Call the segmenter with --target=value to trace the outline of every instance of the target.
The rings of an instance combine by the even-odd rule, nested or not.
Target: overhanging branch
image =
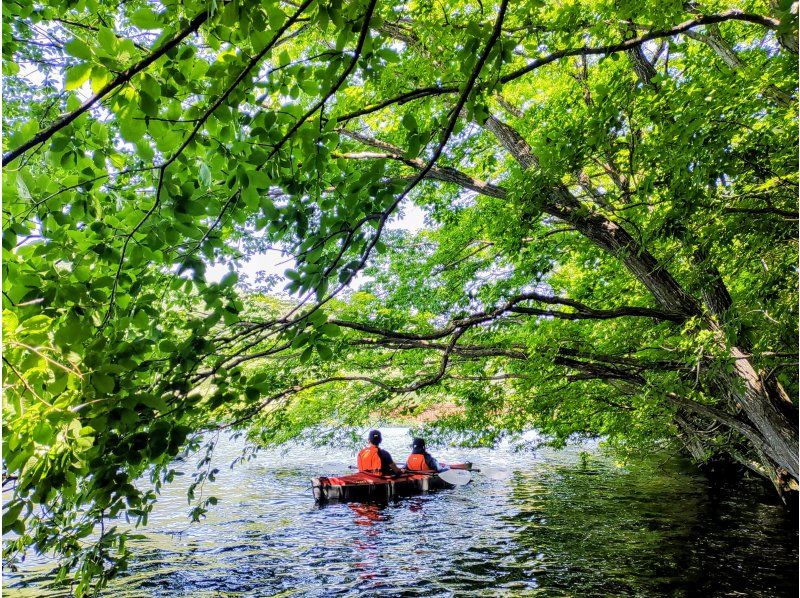
[[[3,155],[2,165],[5,166],[32,148],[48,140],[56,133],[74,121],[80,116],[91,108],[115,89],[127,83],[134,76],[148,67],[161,57],[179,44],[187,37],[198,30],[201,25],[210,17],[209,11],[203,11],[193,18],[186,27],[163,45],[145,58],[121,73],[104,86],[75,110],[63,116],[51,125],[15,149]]]

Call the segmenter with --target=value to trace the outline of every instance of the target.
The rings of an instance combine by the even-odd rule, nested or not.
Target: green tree
[[[282,2],[49,0],[4,3],[3,278],[4,486],[14,489],[4,515],[7,559],[31,549],[57,552],[80,594],[124,567],[127,534],[112,525],[120,516],[143,525],[176,455],[214,444],[214,430],[246,428],[264,443],[284,440],[309,427],[333,431],[365,422],[375,412],[414,411],[447,402],[455,407],[433,427],[481,443],[534,425],[560,443],[573,434],[601,435],[629,450],[665,440],[681,444],[699,461],[720,454],[741,462],[785,491],[797,488],[797,131],[797,17],[788,2],[647,2],[619,1],[379,3],[375,0]],[[285,273],[290,302],[247,292],[234,273],[213,284],[204,275],[208,263],[230,263],[270,247],[284,250],[296,263]],[[386,224],[412,201],[425,209],[430,227],[415,235],[386,231]],[[203,458],[191,495],[195,520],[217,499],[193,492],[214,472]],[[360,292],[348,289],[359,272],[369,277]]]

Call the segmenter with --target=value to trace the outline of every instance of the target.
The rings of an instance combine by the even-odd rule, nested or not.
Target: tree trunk
[[[546,200],[541,207],[543,211],[567,222],[600,247],[621,260],[640,282],[652,293],[659,305],[666,310],[689,317],[701,315],[700,307],[696,300],[685,292],[666,269],[620,225],[580,203],[563,183],[555,183],[542,190]],[[526,171],[538,167],[538,160],[525,140],[510,126],[490,115],[485,125]]]
[[[703,248],[699,248],[693,252],[693,259],[703,278],[702,294],[706,308],[711,317],[710,326],[722,347],[728,347],[728,353],[734,364],[734,372],[744,384],[744,391],[737,393],[737,399],[742,410],[763,438],[765,443],[764,452],[777,464],[786,468],[792,477],[798,480],[798,441],[797,410],[792,408],[790,401],[777,381],[767,383],[751,362],[748,348],[736,334],[730,343],[719,323],[727,320],[733,302],[719,271]]]
[[[634,48],[626,51],[625,53],[640,82],[645,85],[651,84],[651,81],[657,74],[654,67],[645,56],[641,46],[638,46]]]
[[[703,278],[703,284],[701,290],[701,294],[703,301],[710,313],[723,320],[732,306],[732,299],[719,271],[704,248],[699,247],[693,251],[693,261],[695,266],[700,271]]]
[[[674,416],[674,421],[679,430],[683,431],[682,441],[686,450],[696,462],[701,463],[707,461],[708,455],[702,441],[692,425],[679,413]]]
[[[739,72],[747,66],[744,62],[722,36],[718,25],[714,24],[706,26],[706,33],[700,33],[693,30],[689,30],[684,34],[690,38],[705,44],[711,48],[733,72]],[[773,99],[779,104],[784,107],[788,107],[792,104],[792,99],[790,94],[780,89],[775,84],[770,84],[766,86],[765,94]]]
[[[786,417],[783,410],[779,405],[780,399],[772,396],[761,375],[755,370],[748,357],[738,346],[732,346],[729,353],[734,360],[734,371],[745,384],[745,388],[740,397],[742,410],[762,436],[766,444],[765,451],[769,457],[782,467],[796,480],[800,477],[800,468],[798,464],[798,431],[797,420]]]
[[[537,192],[544,199],[541,207],[544,212],[567,222],[599,247],[621,260],[624,265],[651,293],[660,306],[669,311],[689,317],[697,317],[714,333],[720,347],[726,350],[733,363],[732,391],[739,383],[744,389],[736,393],[740,407],[752,424],[760,439],[750,438],[757,444],[763,441],[765,453],[780,467],[785,469],[796,481],[799,477],[798,456],[798,430],[796,417],[787,417],[786,400],[771,396],[770,389],[749,359],[749,355],[737,345],[729,343],[718,321],[723,318],[731,303],[730,297],[718,271],[711,265],[706,265],[702,273],[707,280],[705,296],[708,312],[704,312],[699,302],[685,291],[666,269],[620,225],[580,203],[562,183],[556,182]],[[490,115],[484,125],[525,170],[532,170],[538,167],[538,160],[528,143],[510,126]]]
[[[798,33],[796,23],[795,25],[787,28],[785,31],[778,32],[777,36],[780,43],[784,48],[794,54],[798,54]],[[781,20],[781,25],[784,25],[786,21],[796,20],[796,14],[793,14],[793,10],[796,10],[797,2],[792,2],[788,3],[787,10],[782,10],[780,0],[770,0],[770,8],[773,15]]]

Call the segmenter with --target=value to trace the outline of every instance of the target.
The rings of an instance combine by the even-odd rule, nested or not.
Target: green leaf
[[[322,309],[318,309],[309,315],[308,319],[310,323],[317,327],[321,325],[327,321],[327,315]]]
[[[418,156],[423,146],[421,137],[417,134],[413,134],[409,136],[407,148],[405,156],[412,159]]]
[[[230,326],[238,322],[239,318],[238,314],[232,312],[226,309],[222,311],[223,320],[226,326]]]
[[[83,63],[68,68],[66,69],[65,82],[65,89],[69,91],[80,88],[85,82],[89,80],[90,74],[92,69],[92,65],[88,63]]]
[[[415,133],[418,129],[418,124],[414,115],[410,112],[406,112],[402,117],[401,124],[408,130]]]
[[[44,421],[40,421],[34,429],[32,435],[33,440],[39,444],[46,445],[51,445],[54,437],[54,429],[48,425]]]
[[[164,339],[159,343],[158,347],[160,352],[167,354],[173,353],[177,350],[177,346],[172,340],[168,339]]]
[[[284,22],[287,20],[285,15],[276,4],[272,4],[267,6],[267,13],[270,26],[271,29],[276,30],[283,26]]]
[[[143,120],[127,115],[119,118],[119,128],[121,136],[127,141],[134,143],[142,139],[146,131],[146,126]]]
[[[385,60],[388,64],[394,64],[400,62],[400,57],[396,51],[386,48],[382,48],[378,53],[379,56]]]
[[[303,364],[309,361],[313,353],[313,346],[308,346],[303,352],[300,357],[300,363]]]
[[[109,394],[114,391],[115,385],[114,379],[106,374],[98,372],[94,372],[91,377],[91,383],[97,391],[103,394]]]
[[[145,92],[141,92],[139,99],[139,105],[142,110],[146,115],[151,116],[157,116],[159,111],[159,107],[158,102]]]
[[[115,56],[117,43],[117,37],[111,29],[101,26],[97,34],[97,38],[102,48],[111,56]]]
[[[2,526],[4,535],[10,531],[11,531],[17,522],[22,511],[25,505],[24,501],[17,501],[11,503],[2,514]]]
[[[337,324],[329,322],[330,323],[323,324],[318,330],[322,333],[328,336],[333,337],[341,335],[341,328]]]
[[[143,75],[140,84],[140,92],[143,92],[150,96],[154,101],[159,99],[163,93],[160,85],[156,79],[147,73]]]
[[[84,60],[92,60],[93,54],[88,45],[83,41],[77,38],[75,38],[66,44],[65,47],[66,52],[72,56]]]
[[[96,94],[107,85],[111,78],[111,72],[104,68],[96,65],[91,68],[91,82],[92,92]]]
[[[76,279],[80,282],[86,282],[91,277],[91,272],[89,268],[85,266],[80,266],[74,269],[73,273]]]
[[[160,16],[150,9],[146,8],[140,8],[133,13],[130,17],[131,22],[138,28],[147,30],[154,29],[160,29],[163,25]]]
[[[10,251],[14,248],[17,242],[17,234],[11,230],[7,229],[2,231],[2,244],[3,248]]]
[[[137,310],[131,322],[138,328],[143,330],[149,328],[150,324],[150,318],[146,312],[142,309]]]
[[[320,343],[316,345],[317,351],[321,359],[327,361],[333,358],[333,353],[332,349],[328,346]]]
[[[294,338],[291,344],[292,349],[297,349],[307,343],[311,336],[309,332],[303,332]]]
[[[209,168],[205,163],[201,163],[198,169],[198,178],[203,187],[206,188],[210,187],[212,182],[212,176]]]
[[[239,279],[239,275],[235,272],[229,272],[222,278],[219,284],[220,288],[226,288],[235,286]]]

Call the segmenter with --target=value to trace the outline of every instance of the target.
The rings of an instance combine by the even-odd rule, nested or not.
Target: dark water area
[[[141,539],[132,542],[131,567],[102,593],[107,596],[543,596],[798,596],[798,522],[755,480],[714,487],[690,465],[666,455],[621,465],[593,444],[535,451],[439,449],[432,453],[450,462],[467,458],[483,469],[468,486],[400,500],[384,505],[356,503],[315,505],[310,488],[312,475],[343,473],[355,459],[353,450],[302,448],[260,452],[255,459],[227,468],[242,448],[241,440],[220,443],[214,458],[221,470],[214,485],[204,490],[220,499],[202,524],[188,524],[185,491],[188,475],[164,492]],[[48,586],[47,560],[41,557],[28,561],[18,573],[4,576],[5,596],[59,596],[68,594]],[[403,429],[386,430],[384,445],[398,461],[405,459],[409,438]]]

